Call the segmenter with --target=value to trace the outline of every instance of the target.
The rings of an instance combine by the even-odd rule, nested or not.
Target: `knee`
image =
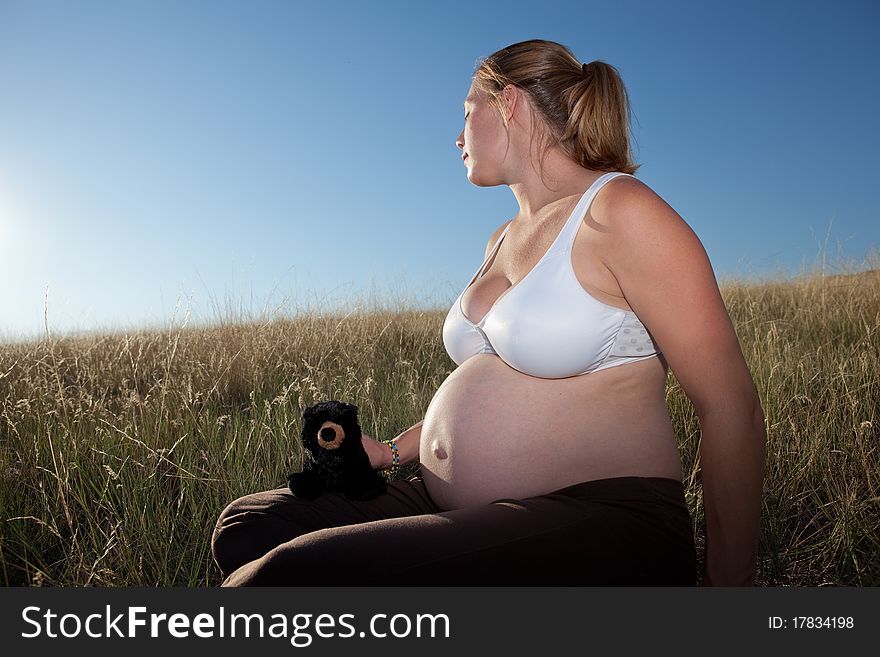
[[[211,549],[214,560],[225,577],[240,565],[241,553],[247,532],[242,531],[243,526],[247,524],[247,514],[242,503],[243,497],[227,505],[220,515],[213,530],[211,540]]]
[[[381,579],[370,576],[375,573],[358,559],[358,550],[353,548],[345,539],[345,534],[340,534],[337,527],[313,532],[277,546],[235,571],[224,580],[222,587],[254,586],[323,586],[382,585]]]
[[[247,563],[231,572],[224,580],[220,586],[225,587],[270,586],[290,585],[290,582],[282,581],[280,575],[286,572],[280,567],[283,559],[277,547],[262,556]]]
[[[271,512],[272,502],[264,493],[255,493],[237,499],[227,505],[220,515],[212,532],[211,543],[212,555],[223,576],[227,576],[242,565],[262,556],[278,544],[278,538],[282,533],[276,525],[280,520]]]

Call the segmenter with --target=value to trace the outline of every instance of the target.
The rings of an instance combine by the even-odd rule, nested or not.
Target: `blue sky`
[[[462,103],[477,59],[513,42],[539,37],[565,43],[583,62],[600,59],[619,68],[631,96],[637,176],[675,208],[701,238],[719,279],[797,273],[820,259],[860,263],[880,245],[878,86],[880,2],[811,2],[394,2],[60,2],[0,1],[0,338],[38,336],[48,327],[53,336],[72,331],[178,325],[235,316],[279,317],[309,308],[328,308],[360,298],[409,300],[419,308],[446,308],[480,264],[489,234],[518,211],[508,187],[480,188],[470,185],[453,141],[463,125]]]

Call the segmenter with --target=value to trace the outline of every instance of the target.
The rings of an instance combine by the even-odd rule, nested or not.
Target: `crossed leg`
[[[672,523],[666,510],[653,498],[573,497],[555,492],[522,500],[502,499],[483,506],[441,512],[427,497],[419,498],[424,490],[421,480],[411,480],[402,488],[391,489],[396,494],[417,492],[416,503],[395,498],[355,511],[366,520],[337,525],[327,524],[327,517],[308,512],[284,532],[275,532],[253,551],[263,553],[237,567],[225,580],[222,586],[307,586],[530,585],[534,586],[695,585],[695,569],[692,539],[681,515]],[[347,517],[351,518],[351,502],[327,498],[324,504],[344,505]]]
[[[303,535],[323,529],[403,516],[431,513],[440,511],[428,495],[420,479],[414,477],[408,481],[398,480],[388,483],[386,493],[371,500],[349,500],[343,495],[323,494],[311,502],[294,496],[286,486],[241,497],[230,503],[222,512],[213,531],[211,546],[214,558],[224,578],[244,564],[264,556],[274,548]]]

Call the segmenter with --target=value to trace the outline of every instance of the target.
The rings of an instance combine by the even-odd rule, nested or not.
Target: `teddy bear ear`
[[[343,415],[351,417],[356,418],[358,413],[358,407],[355,405],[347,403],[342,403],[340,409]]]

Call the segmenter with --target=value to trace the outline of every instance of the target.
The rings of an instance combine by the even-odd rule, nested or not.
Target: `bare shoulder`
[[[615,222],[626,221],[630,222],[637,221],[652,222],[657,215],[665,215],[668,221],[671,217],[670,213],[681,219],[663,198],[644,182],[631,176],[619,176],[606,183],[595,197],[590,209],[593,218],[597,223],[610,227]]]
[[[592,220],[598,225],[600,238],[603,244],[603,262],[613,273],[621,258],[636,258],[645,248],[660,247],[674,251],[682,249],[702,249],[697,236],[681,216],[659,195],[644,182],[630,176],[620,176],[607,183],[597,195],[590,209]]]
[[[701,418],[717,412],[734,412],[756,418],[760,411],[760,402],[707,254],[697,235],[679,214],[645,184],[628,177],[621,177],[608,183],[596,197],[604,196],[595,209],[595,221],[601,222],[602,260],[615,278],[626,301],[648,330]]]
[[[490,252],[504,230],[511,222],[513,220],[508,220],[499,227],[491,236],[487,244],[484,257],[488,257]]]

